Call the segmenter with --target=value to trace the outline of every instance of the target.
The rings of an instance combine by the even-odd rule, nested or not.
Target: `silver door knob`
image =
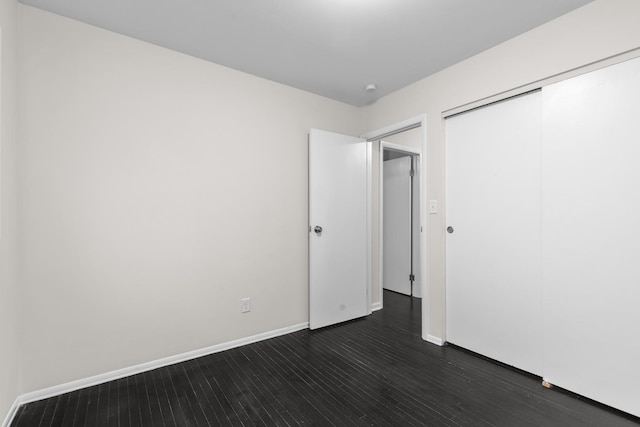
[[[447,226],[447,232],[451,234],[451,233],[455,232],[454,231],[453,227],[449,226],[448,228]]]
[[[314,232],[318,234],[320,234],[323,230],[321,226],[315,226],[314,228]]]

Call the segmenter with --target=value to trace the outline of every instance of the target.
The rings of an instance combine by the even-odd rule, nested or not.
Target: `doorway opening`
[[[379,235],[378,263],[380,283],[380,296],[381,308],[388,307],[403,315],[396,319],[387,319],[395,324],[401,321],[401,328],[419,336],[421,332],[421,308],[420,239],[421,228],[420,219],[420,179],[421,151],[419,145],[419,129],[401,134],[394,138],[397,142],[380,141],[378,148],[379,155],[378,218]]]
[[[420,298],[422,294],[419,286],[420,266],[420,168],[420,154],[412,149],[385,142],[380,142],[380,165],[380,230],[380,260],[379,264],[383,290],[388,290],[407,296]]]
[[[422,304],[417,309],[420,316],[418,334],[425,340],[433,342],[428,332],[427,253],[427,234],[425,209],[426,191],[425,155],[427,146],[426,115],[421,115],[363,135],[358,138],[315,129],[310,130],[309,139],[309,280],[310,329],[327,326],[370,314],[383,307],[381,235],[383,231],[379,222],[380,218],[381,180],[384,152],[383,147],[408,153],[413,160],[414,170],[419,171],[413,182],[419,181],[419,186],[415,186],[415,192],[420,194],[412,202],[419,210],[419,214],[413,214],[417,223],[414,241],[419,250],[414,250],[416,259],[409,257],[419,275],[414,273],[413,288],[409,294],[420,292]],[[338,207],[345,205],[354,198],[358,200],[357,209],[347,211],[356,216],[350,225],[340,228],[340,224],[328,224],[334,219],[342,219],[344,215],[337,215],[335,209],[327,209],[326,199],[337,203]],[[344,183],[361,182],[359,177],[366,175],[365,186],[358,184],[358,189],[350,189],[342,200],[337,200],[335,194],[345,187]],[[348,251],[343,256],[326,257],[327,254],[336,254],[335,250],[326,250],[327,246],[334,245],[340,249],[347,249],[355,244],[359,247]],[[349,175],[346,181],[335,180],[337,173],[315,173],[337,169]],[[412,134],[414,147],[402,143],[396,140]],[[331,189],[328,196],[319,201],[320,189]],[[349,307],[360,307],[364,308],[348,315],[344,315]],[[343,151],[352,148],[357,151],[357,155],[345,156]],[[325,277],[327,272],[334,272],[339,275],[330,281]],[[353,279],[346,278],[343,273],[354,271]],[[323,322],[315,322],[322,313],[327,315]],[[350,257],[357,256],[359,260],[355,267]],[[365,231],[353,239],[354,230]],[[336,166],[335,157],[346,160]],[[330,154],[335,147],[339,152]]]
[[[381,284],[383,315],[384,323],[390,323],[408,332],[419,336],[421,332],[421,302],[422,290],[420,285],[420,150],[403,145],[381,141],[379,147],[380,170],[379,203],[380,218],[379,225],[380,246],[379,261]],[[410,131],[401,137],[410,142],[414,134]],[[386,315],[385,309],[391,309],[397,315],[392,318]]]
[[[399,302],[404,307],[402,311],[406,313],[416,334],[429,342],[428,325],[427,262],[426,197],[426,185],[427,181],[425,172],[427,143],[426,115],[421,115],[368,133],[362,137],[370,143],[369,174],[370,213],[368,217],[369,229],[369,249],[371,264],[369,282],[371,310],[381,310],[385,304],[394,305]],[[409,290],[407,295],[383,289],[384,263],[383,243],[384,239],[384,191],[383,187],[385,154],[387,159],[407,157],[414,168],[413,190],[404,192],[412,196],[413,208],[405,209],[413,218],[406,221],[407,229],[413,225],[414,233],[404,231],[406,235],[413,238],[413,243],[406,251],[406,260],[413,264],[413,273],[407,271],[405,284],[409,283]],[[414,274],[413,286],[411,291],[410,274]]]

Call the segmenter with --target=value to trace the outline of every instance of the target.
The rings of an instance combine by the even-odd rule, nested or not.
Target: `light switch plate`
[[[429,213],[432,214],[437,214],[438,212],[438,204],[437,200],[430,200],[429,203]]]

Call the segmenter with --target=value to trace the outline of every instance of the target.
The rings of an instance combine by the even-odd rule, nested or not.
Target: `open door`
[[[310,329],[315,329],[368,315],[367,274],[367,146],[365,139],[312,129],[309,136],[309,255],[310,293]]]

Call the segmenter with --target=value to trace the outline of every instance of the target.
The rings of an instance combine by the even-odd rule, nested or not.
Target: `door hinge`
[[[414,274],[410,274],[409,276],[409,280],[412,282],[415,281],[415,276]]]
[[[410,171],[410,177],[414,177],[415,175],[415,171],[416,170],[412,169]]]

